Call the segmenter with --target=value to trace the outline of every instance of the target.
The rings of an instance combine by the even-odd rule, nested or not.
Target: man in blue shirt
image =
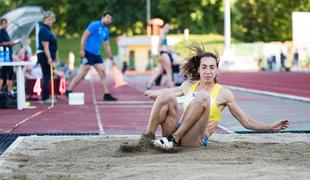
[[[99,74],[102,86],[103,86],[104,92],[103,101],[116,101],[117,99],[110,94],[109,91],[106,78],[106,74],[102,58],[100,54],[100,50],[102,45],[103,45],[108,57],[112,60],[113,66],[115,64],[109,43],[109,31],[108,27],[112,21],[112,15],[110,12],[106,12],[101,16],[101,20],[91,22],[86,29],[83,34],[81,40],[80,54],[81,58],[81,63],[80,72],[73,79],[69,86],[65,94],[67,97],[71,91],[76,87],[85,76],[88,72],[91,66],[93,66]]]

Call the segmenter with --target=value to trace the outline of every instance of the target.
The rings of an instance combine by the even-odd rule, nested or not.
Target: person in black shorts
[[[153,84],[155,80],[165,72],[167,77],[167,85],[169,88],[174,87],[174,84],[172,74],[172,70],[173,58],[169,50],[167,39],[167,37],[166,37],[169,32],[170,28],[170,25],[169,24],[165,24],[162,29],[160,36],[159,34],[158,55],[158,71],[155,71],[148,83],[146,89],[151,89]]]
[[[9,48],[10,54],[10,59],[12,59],[12,49],[11,47],[16,44],[15,43],[11,41],[7,31],[8,24],[8,20],[4,18],[2,18],[1,20],[0,18],[0,23],[1,27],[0,32],[0,46],[2,46],[4,50],[8,48]],[[7,87],[7,91],[10,93],[14,92],[13,91],[13,80],[14,74],[13,67],[11,66],[3,66],[2,69],[0,79],[0,90],[1,92],[5,79],[6,81]]]
[[[80,72],[74,77],[69,86],[65,94],[68,98],[69,95],[80,82],[84,78],[88,72],[91,66],[93,66],[99,74],[102,87],[104,91],[103,101],[116,101],[117,99],[110,94],[106,78],[106,74],[102,58],[100,54],[100,50],[103,45],[107,55],[112,61],[113,65],[115,65],[109,42],[110,37],[109,33],[109,29],[108,27],[112,21],[112,14],[109,12],[104,12],[102,15],[100,20],[94,21],[89,24],[87,28],[84,32],[81,39],[81,44],[80,51],[81,61]]]

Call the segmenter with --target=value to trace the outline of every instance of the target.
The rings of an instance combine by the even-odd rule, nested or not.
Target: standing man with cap
[[[107,82],[105,69],[102,58],[100,54],[100,49],[103,44],[105,51],[107,55],[111,60],[114,66],[115,64],[113,57],[109,41],[110,36],[108,27],[112,21],[112,15],[109,11],[102,14],[102,15],[100,20],[91,22],[86,29],[83,34],[81,40],[80,54],[81,58],[81,64],[79,73],[74,77],[67,90],[65,94],[68,98],[68,96],[80,82],[85,76],[88,72],[91,65],[95,68],[99,75],[100,79],[104,92],[103,101],[116,101],[117,99],[110,94]]]

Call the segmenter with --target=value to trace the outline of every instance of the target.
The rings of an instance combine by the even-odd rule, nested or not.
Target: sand
[[[126,142],[130,144],[137,143],[138,136],[56,136],[45,136],[21,137],[16,140],[4,154],[0,156],[0,179],[112,179],[136,179],[134,180],[156,179],[234,179],[310,179],[310,134],[252,134],[244,135],[234,134],[224,135],[216,134],[210,139],[208,148],[182,148],[180,152],[174,153],[163,153],[154,149],[146,148],[141,151],[127,152],[123,152],[119,150],[120,144]]]

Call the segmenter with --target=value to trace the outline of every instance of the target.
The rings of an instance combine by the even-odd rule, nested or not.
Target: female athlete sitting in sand
[[[219,71],[219,59],[216,54],[206,51],[195,42],[191,49],[194,53],[187,61],[180,71],[189,78],[179,87],[170,88],[158,90],[146,90],[145,95],[155,100],[152,109],[149,120],[147,134],[142,135],[142,139],[155,139],[154,135],[158,125],[161,125],[163,137],[152,141],[153,145],[162,149],[170,149],[181,145],[186,146],[200,146],[207,145],[207,139],[211,136],[221,119],[221,114],[226,105],[232,114],[245,128],[253,130],[268,130],[279,131],[287,128],[289,124],[289,120],[280,120],[273,123],[268,123],[257,121],[249,117],[237,104],[233,93],[227,88],[217,83],[217,78]],[[177,97],[185,96],[183,105],[184,111],[179,121],[178,118]]]

